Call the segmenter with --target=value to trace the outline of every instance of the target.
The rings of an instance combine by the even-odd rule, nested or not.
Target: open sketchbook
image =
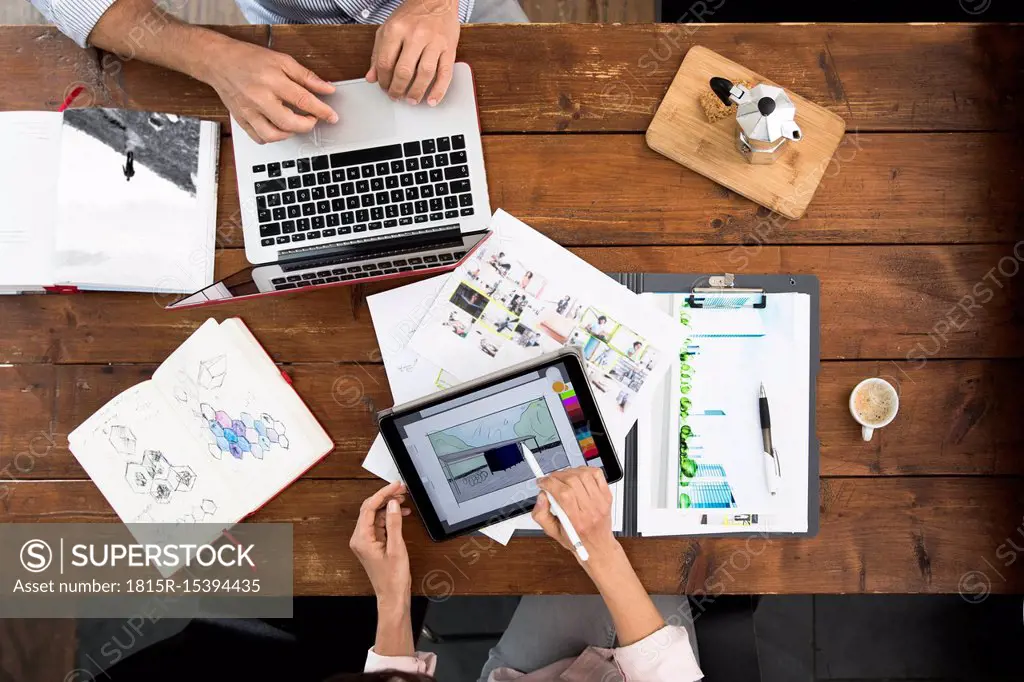
[[[89,108],[54,112],[0,112],[0,158],[13,161],[0,166],[0,294],[31,291],[89,289],[175,293],[188,293],[213,283],[219,124],[175,115],[113,109]]]
[[[219,322],[210,318],[153,373],[153,377],[119,394],[68,436],[70,449],[125,524],[213,524],[226,529],[257,510],[334,448],[332,441],[276,366],[239,318]],[[144,526],[133,525],[136,536]]]

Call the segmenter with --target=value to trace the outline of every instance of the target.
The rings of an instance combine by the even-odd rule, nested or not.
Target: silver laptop
[[[183,308],[257,296],[454,269],[483,240],[491,217],[472,74],[468,64],[458,63],[445,99],[436,107],[393,102],[378,86],[362,79],[336,83],[336,93],[323,99],[339,114],[339,124],[320,124],[310,134],[259,146],[231,119],[246,258],[252,265],[209,287],[175,301],[167,308]]]

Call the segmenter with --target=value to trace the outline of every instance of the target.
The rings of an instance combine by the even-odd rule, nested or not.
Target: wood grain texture
[[[0,682],[19,682],[23,681],[44,682],[79,682],[89,678],[74,677],[76,642],[76,621],[69,619],[9,619],[0,619]]]
[[[526,0],[521,3],[531,21],[549,23],[610,23],[614,22],[633,23],[649,23],[655,20],[656,0]],[[245,24],[246,20],[235,3],[227,0],[190,0],[184,3],[167,3],[174,15],[189,23],[217,25]],[[46,19],[25,0],[0,0],[0,24],[46,24]]]
[[[821,358],[826,359],[888,359],[918,361],[937,358],[1020,357],[1024,346],[1024,318],[1017,314],[1020,302],[1014,282],[1024,260],[1024,244],[1015,245],[939,246],[749,246],[576,248],[572,250],[602,271],[791,273],[816,274],[821,280]],[[380,284],[334,287],[266,300],[239,301],[230,305],[170,312],[162,309],[169,297],[113,293],[4,297],[0,304],[5,324],[0,325],[0,363],[159,363],[208,317],[241,316],[277,362],[375,362],[380,359],[364,296],[390,286]],[[222,250],[218,255],[218,273],[231,273],[245,265],[241,250]]]
[[[776,85],[771,79],[699,45],[689,50],[647,130],[645,138],[651,149],[771,210],[793,220],[802,217],[843,138],[846,125],[840,116],[794,93],[788,93],[796,108],[796,123],[802,128],[799,141],[781,141],[782,147],[771,164],[750,164],[737,149],[737,123],[734,115],[713,123],[709,122],[700,105],[700,95],[710,91],[709,82],[715,76],[734,82]]]
[[[822,526],[817,539],[793,541],[642,539],[624,543],[646,586],[656,592],[947,592],[986,584],[994,592],[1024,591],[1023,561],[1007,566],[1007,539],[1018,533],[1024,509],[1024,426],[1017,397],[1024,373],[1024,323],[1017,279],[1024,253],[1020,190],[1024,173],[1018,127],[1024,26],[673,26],[467,27],[459,52],[475,69],[493,206],[507,209],[605,271],[719,271],[817,274],[822,283],[822,369],[818,380]],[[207,317],[241,316],[286,370],[338,446],[332,454],[255,518],[296,523],[296,590],[302,594],[367,594],[370,586],[345,544],[359,502],[379,485],[358,467],[374,433],[371,413],[391,401],[364,298],[385,285],[344,288],[196,311],[164,312],[165,297],[115,294],[0,297],[0,365],[0,413],[0,521],[115,520],[109,507],[67,451],[66,434],[114,394],[143,379]],[[787,221],[650,151],[641,136],[690,45],[703,44],[842,116],[850,130],[803,220]],[[111,104],[227,119],[212,89],[174,73],[76,47],[49,28],[0,28],[0,49],[6,57],[0,109],[52,109],[77,82],[87,86],[79,105]],[[407,532],[418,592],[431,595],[593,591],[571,557],[540,538],[515,539],[507,550],[482,539],[432,545],[415,519]],[[331,80],[362,76],[372,43],[372,27],[227,27],[225,33],[290,53]],[[861,377],[884,375],[901,389],[902,409],[897,421],[863,444],[845,409],[847,393]],[[218,227],[217,273],[226,275],[244,265],[229,140],[224,140]]]
[[[655,21],[657,0],[521,0],[521,5],[532,22],[576,23],[650,23]]]
[[[1024,83],[1015,71],[1024,51],[1023,26],[954,25],[703,25],[577,25],[466,26],[461,34],[459,58],[473,65],[484,132],[547,131],[645,131],[687,49],[697,43],[769,76],[779,84],[843,117],[849,130],[1010,130],[1016,127]],[[133,60],[124,64],[114,56],[81,50],[50,27],[0,27],[0,53],[5,55],[5,87],[0,93],[0,109],[53,109],[75,82],[88,86],[84,104],[122,105],[226,120],[226,113],[213,90],[186,77]],[[363,77],[372,47],[374,27],[276,26],[272,27],[221,27],[216,29],[290,54],[328,80]]]
[[[483,140],[491,207],[501,207],[563,245],[866,243],[944,243],[1012,242],[1024,237],[1024,200],[1019,189],[1024,183],[1024,160],[1017,137],[1007,134],[889,134],[849,133],[825,169],[825,177],[804,217],[799,222],[783,218],[648,149],[642,135],[486,135]],[[233,148],[226,139],[221,150],[217,243],[225,247],[243,246]]]
[[[964,573],[979,572],[996,594],[1024,591],[1024,568],[1019,560],[1008,566],[1006,539],[1016,535],[1024,509],[1024,490],[1017,479],[914,478],[824,479],[821,491],[821,530],[817,539],[762,539],[695,540],[672,538],[624,539],[623,545],[646,588],[653,593],[723,594],[728,593],[825,593],[870,592],[951,593],[963,588]],[[413,566],[413,592],[443,599],[451,594],[593,593],[593,585],[570,554],[545,538],[515,538],[506,549],[484,537],[472,537],[439,544],[430,542],[416,515],[411,516],[403,529]],[[295,589],[297,594],[371,595],[369,581],[347,545],[361,501],[381,485],[375,481],[317,481],[305,479],[294,484],[253,517],[253,521],[294,523]],[[114,521],[116,517],[92,483],[84,481],[18,482],[0,504],[0,522],[31,521]]]
[[[934,361],[925,362],[825,362],[818,379],[817,433],[821,443],[821,473],[826,476],[977,475],[1024,475],[1024,421],[1016,418],[1018,388],[1024,381],[1024,361]],[[0,490],[10,481],[37,479],[83,479],[87,476],[67,448],[67,434],[120,392],[150,377],[155,365],[79,366],[23,365],[0,369],[0,423],[10,425],[0,433]],[[352,364],[317,363],[282,366],[294,380],[294,387],[335,442],[335,450],[306,475],[312,478],[373,478],[360,466],[377,432],[375,413],[393,403],[383,367],[374,363]],[[901,390],[901,413],[894,423],[878,432],[872,441],[864,444],[846,406],[850,389],[867,376],[883,376]]]

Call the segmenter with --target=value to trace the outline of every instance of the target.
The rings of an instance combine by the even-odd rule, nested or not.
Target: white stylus
[[[547,491],[542,491],[547,497],[552,515],[556,517],[562,525],[567,537],[574,548],[580,560],[586,562],[589,558],[589,554],[578,535],[578,534],[567,515],[554,498]],[[523,442],[519,444],[524,458],[536,478],[540,478],[546,475],[541,468],[533,453]]]

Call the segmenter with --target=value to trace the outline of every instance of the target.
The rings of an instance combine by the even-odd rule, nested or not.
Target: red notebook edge
[[[261,504],[240,519],[237,523],[241,523],[252,517],[277,498],[285,491],[306,475],[310,470],[319,464],[337,448],[329,432],[325,429],[302,396],[295,390],[292,378],[285,370],[278,368],[282,378],[306,409],[311,417],[331,442],[330,448],[317,458],[306,468],[285,484],[275,493]],[[254,341],[273,364],[273,359],[259,340],[241,317],[227,318],[236,319],[242,324]]]

